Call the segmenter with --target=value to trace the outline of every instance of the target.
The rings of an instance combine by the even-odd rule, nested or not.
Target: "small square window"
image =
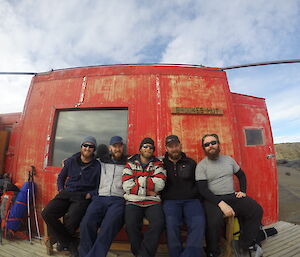
[[[245,129],[246,143],[246,145],[263,145],[263,130],[261,129]]]

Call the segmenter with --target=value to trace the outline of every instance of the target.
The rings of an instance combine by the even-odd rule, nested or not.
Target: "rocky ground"
[[[292,166],[290,162],[280,164],[279,161],[277,166],[278,170],[278,174],[279,194],[279,220],[283,221],[292,222],[290,223],[300,224],[300,165],[294,165],[296,163],[300,164],[300,159],[299,161],[293,162]]]

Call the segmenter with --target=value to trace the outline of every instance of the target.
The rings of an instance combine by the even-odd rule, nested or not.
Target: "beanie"
[[[92,136],[88,136],[86,137],[82,140],[81,145],[88,142],[94,144],[95,147],[97,147],[97,143],[95,138]]]
[[[154,146],[155,147],[154,145],[154,142],[152,138],[145,138],[141,141],[140,145],[140,149],[139,147],[140,150],[144,144],[150,144]],[[155,149],[154,147],[154,151]]]

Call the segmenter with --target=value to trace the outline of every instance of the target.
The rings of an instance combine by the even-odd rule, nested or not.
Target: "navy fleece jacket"
[[[57,181],[58,191],[64,190],[68,191],[89,193],[96,196],[100,180],[100,176],[101,166],[100,162],[95,159],[91,161],[89,165],[82,168],[79,163],[78,158],[80,158],[80,152],[75,154],[64,162],[64,166],[58,176]]]

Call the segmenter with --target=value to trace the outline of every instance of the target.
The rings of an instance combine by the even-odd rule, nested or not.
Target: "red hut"
[[[278,220],[278,206],[277,175],[272,134],[266,106],[264,99],[230,92],[225,72],[218,68],[182,65],[158,65],[120,65],[87,67],[58,70],[39,74],[33,77],[20,122],[14,127],[9,145],[5,171],[11,174],[14,181],[25,181],[30,166],[34,165],[37,171],[36,180],[38,191],[38,207],[40,211],[56,193],[56,179],[61,165],[61,161],[79,150],[81,139],[87,135],[94,135],[100,143],[107,143],[110,137],[117,134],[126,139],[127,151],[131,155],[138,150],[140,140],[148,135],[156,141],[156,155],[162,155],[164,151],[164,138],[171,133],[180,136],[183,146],[183,150],[198,162],[204,157],[199,139],[206,133],[216,133],[220,136],[222,152],[234,157],[246,173],[248,180],[248,194],[258,201],[264,208],[264,224],[270,224]]]

